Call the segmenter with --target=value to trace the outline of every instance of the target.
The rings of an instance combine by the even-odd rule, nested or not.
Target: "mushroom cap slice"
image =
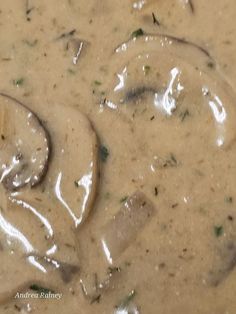
[[[1,133],[0,142],[0,180],[8,191],[14,191],[19,189],[26,185],[32,187],[40,183],[46,173],[48,164],[50,150],[49,146],[49,136],[36,115],[22,104],[10,96],[0,93],[0,129]]]
[[[112,286],[114,284],[113,280],[119,275],[120,269],[116,267],[121,262],[123,253],[131,246],[144,230],[146,226],[152,219],[156,212],[156,208],[147,196],[142,192],[138,190],[132,194],[131,194],[116,213],[105,225],[92,228],[95,233],[91,233],[91,224],[86,224],[81,228],[77,234],[77,249],[80,262],[80,282],[87,297],[91,298]],[[94,281],[94,275],[96,272],[96,281]],[[93,241],[89,241],[92,236]]]
[[[206,49],[194,43],[168,35],[157,34],[153,35],[148,34],[131,39],[117,47],[114,55],[113,68],[120,68],[114,75],[114,81],[109,85],[105,103],[110,109],[117,110],[123,118],[136,125],[142,135],[149,130],[146,138],[152,138],[154,127],[157,134],[170,135],[170,124],[173,125],[175,117],[179,117],[180,123],[189,114],[196,124],[195,134],[198,141],[201,137],[203,143],[209,139],[210,144],[227,149],[235,139],[236,135],[234,126],[236,115],[234,105],[234,91],[225,79],[214,60]],[[160,119],[159,123],[150,123],[151,119]],[[159,146],[164,147],[168,141],[164,138],[164,143]],[[175,126],[183,130],[182,124]],[[193,136],[190,143],[194,143]]]
[[[45,117],[43,117],[51,136],[53,148],[52,155],[52,159],[45,183],[45,193],[49,193],[49,197],[55,197],[72,218],[76,227],[80,225],[87,217],[93,204],[95,198],[98,178],[98,143],[96,134],[88,118],[75,107],[58,105],[53,105],[44,112]]]
[[[104,253],[108,262],[111,264],[126,250],[135,239],[155,212],[155,208],[151,202],[146,196],[145,194],[140,191],[137,191],[131,195],[123,205],[116,215],[102,228],[102,232],[101,243]]]

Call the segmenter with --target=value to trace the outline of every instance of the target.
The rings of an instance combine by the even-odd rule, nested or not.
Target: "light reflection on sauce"
[[[103,250],[107,260],[111,265],[113,262],[112,257],[109,249],[107,245],[105,240],[103,238],[101,242],[102,242],[102,244]]]
[[[120,75],[118,72],[117,76],[119,80],[119,82],[115,88],[114,89],[115,92],[120,90],[124,88],[125,86],[125,81],[127,78],[127,68],[125,67]]]
[[[35,256],[28,256],[28,258],[27,258],[30,264],[34,266],[36,266],[34,267],[44,273],[48,273],[47,272],[46,268],[41,265],[37,260]]]
[[[0,227],[6,235],[10,240],[13,239],[20,243],[22,247],[24,252],[28,254],[33,252],[34,250],[34,248],[27,238],[17,229],[12,225],[3,217],[2,213],[0,213]]]
[[[177,116],[182,107],[191,107],[198,115],[198,109],[202,116],[205,109],[204,118],[194,115],[196,119],[207,119],[208,114],[203,102],[207,101],[210,110],[213,114],[212,122],[216,129],[214,142],[219,148],[226,142],[226,130],[228,128],[227,109],[232,104],[223,103],[222,98],[227,97],[225,91],[219,89],[216,94],[215,90],[216,84],[212,78],[203,71],[200,66],[193,66],[184,60],[178,59],[178,67],[172,65],[177,63],[173,57],[171,48],[176,49],[174,40],[167,38],[159,38],[151,36],[142,36],[145,38],[135,38],[121,45],[116,50],[117,54],[121,56],[123,61],[122,69],[115,74],[117,80],[111,88],[112,92],[106,98],[105,105],[111,109],[121,111],[126,115],[134,117],[137,113],[141,114],[143,107],[143,112],[155,108],[164,115],[171,116]],[[161,49],[166,50],[166,56],[153,52],[140,54],[139,50],[147,49],[151,45],[152,41],[159,43]],[[204,68],[206,56],[202,52],[202,67]],[[143,40],[147,42],[147,47],[139,45],[144,41]],[[149,72],[145,73],[145,67],[148,65]],[[135,48],[137,45],[137,50],[135,56]],[[154,118],[156,112],[152,111]],[[216,73],[216,81],[219,81]],[[226,102],[232,100],[226,98]],[[197,48],[192,47],[196,50],[200,53]],[[191,80],[195,82],[191,85]],[[201,105],[202,109],[197,108]],[[208,79],[210,83],[208,87]],[[151,165],[151,172],[153,170]],[[227,141],[230,142],[228,137]]]
[[[222,146],[224,143],[224,137],[225,129],[224,125],[226,122],[227,117],[227,113],[223,104],[219,96],[215,95],[211,95],[211,93],[208,88],[204,86],[202,89],[203,96],[206,98],[213,115],[218,127],[218,130],[219,134],[216,141],[217,142],[217,146]]]
[[[45,226],[50,237],[53,237],[54,234],[52,226],[48,220],[42,215],[40,213],[36,208],[32,206],[28,203],[24,201],[15,199],[16,198],[9,197],[10,201],[14,204],[15,203],[23,207],[24,208],[29,210],[42,222],[43,226]]]
[[[19,32],[11,62],[2,62],[2,72],[6,77],[2,82],[4,90],[10,89],[8,73],[20,73],[18,60],[26,60],[25,55],[32,55],[26,62],[35,71],[22,71],[27,77],[25,83],[16,92],[41,114],[43,121],[47,114],[46,103],[60,101],[77,106],[90,117],[109,150],[110,154],[104,167],[105,179],[101,185],[94,215],[89,220],[87,237],[83,238],[84,246],[95,271],[100,271],[97,255],[90,258],[89,242],[101,241],[106,263],[117,267],[116,260],[121,261],[122,277],[120,283],[113,281],[111,292],[105,293],[97,303],[84,308],[80,298],[81,293],[75,294],[77,302],[66,301],[60,311],[67,312],[79,310],[85,313],[98,312],[121,314],[139,313],[139,307],[114,308],[123,290],[138,289],[137,305],[146,313],[158,310],[167,312],[180,311],[180,307],[194,311],[198,306],[200,298],[211,290],[214,296],[228,296],[231,286],[226,283],[222,289],[209,287],[207,280],[202,280],[202,273],[207,270],[213,256],[213,265],[217,257],[216,249],[209,249],[212,243],[220,243],[222,238],[215,238],[212,223],[222,224],[227,234],[228,223],[234,226],[232,221],[228,222],[226,214],[233,214],[230,203],[224,203],[224,198],[230,195],[231,201],[235,199],[234,186],[235,179],[234,148],[225,153],[224,146],[235,129],[230,122],[235,110],[231,110],[232,98],[225,97],[222,81],[215,69],[206,66],[208,60],[189,50],[190,45],[181,45],[181,38],[199,39],[198,44],[205,44],[219,59],[219,64],[224,64],[224,59],[220,60],[220,50],[234,45],[226,31],[224,22],[221,38],[210,30],[218,21],[218,17],[212,20],[215,11],[223,12],[223,5],[210,3],[196,2],[196,14],[187,16],[189,0],[170,1],[132,0],[111,4],[105,1],[100,7],[96,2],[70,1],[64,5],[65,19],[59,19],[55,28],[48,24],[60,14],[59,6],[36,6],[31,15],[33,23],[40,24],[44,15],[48,22],[38,26],[42,34],[35,34],[39,41],[37,48],[20,46],[24,39]],[[91,158],[80,158],[89,161],[87,165],[83,164],[78,172],[77,150],[69,163],[66,158],[72,155],[68,147],[75,147],[81,140],[75,137],[64,150],[64,136],[63,141],[54,152],[65,164],[56,163],[48,185],[47,178],[41,187],[52,202],[45,210],[24,201],[14,202],[31,213],[42,225],[39,234],[53,239],[44,249],[49,261],[56,269],[60,266],[54,259],[59,250],[64,254],[67,241],[63,241],[69,230],[81,225],[92,188],[93,172],[88,166]],[[159,215],[150,219],[153,225],[148,226],[143,237],[130,241],[123,261],[119,253],[116,257],[105,238],[96,237],[96,232],[120,205],[120,199],[129,194],[138,186],[153,199]],[[71,56],[59,46],[61,41],[50,41],[56,32],[68,28],[68,16],[72,21],[78,21],[78,35],[87,36],[92,47],[77,68],[68,75],[63,72],[71,65]],[[165,31],[181,37],[178,43],[172,38],[146,35],[140,38],[129,39],[133,27],[141,27],[145,31],[157,32]],[[48,268],[41,265],[41,259],[32,255],[27,258],[31,264],[45,273]],[[61,122],[57,124],[63,135],[71,131],[72,119],[65,119],[67,127]],[[14,39],[8,30],[1,53],[4,55]],[[57,128],[54,129],[53,122],[45,119],[47,128],[53,127],[52,145],[58,145]],[[98,116],[95,103],[108,94],[107,106],[100,107],[102,114]],[[214,44],[214,33],[219,42],[228,41],[227,46],[218,47]],[[106,87],[106,78],[117,77],[119,81]],[[123,44],[114,52],[115,48],[126,34],[130,41]],[[152,11],[162,23],[158,28],[152,20]],[[14,17],[14,13],[5,14],[7,6],[3,5],[3,29],[6,15]],[[81,43],[73,60],[74,66],[83,47]],[[32,246],[31,237],[22,233],[35,252],[38,248]],[[21,26],[23,14],[17,14],[16,24]],[[109,30],[113,30],[110,40],[102,38],[107,36],[109,19]],[[27,21],[23,26],[22,36],[27,36]],[[68,167],[72,173],[68,178],[62,166]],[[209,15],[209,27],[201,22]],[[204,96],[204,85],[212,93]],[[203,216],[199,209],[203,205],[207,215]],[[222,174],[222,165],[228,170],[227,176]],[[145,65],[150,65],[150,74],[145,73]],[[10,171],[19,164],[13,159],[9,162],[14,165]],[[171,152],[178,162],[169,160]],[[35,226],[31,216],[29,230]],[[68,39],[65,32],[61,47]],[[181,7],[187,8],[183,14],[178,12]],[[36,312],[43,312],[36,302]],[[211,297],[207,305],[214,308]],[[101,70],[103,66],[108,69],[104,75]],[[37,159],[32,155],[31,161],[34,165]],[[213,85],[215,79],[220,82],[219,86]],[[79,20],[80,12],[87,13]],[[202,25],[207,32],[201,35]],[[166,261],[165,271],[160,265]],[[121,22],[127,18],[127,27]],[[47,49],[47,58],[41,58]],[[14,238],[8,237],[9,246]],[[20,238],[19,245],[26,249]],[[231,52],[230,48],[226,48],[226,55]],[[94,88],[93,96],[90,89],[91,84]],[[55,112],[55,116],[60,116],[60,110]],[[98,85],[91,82],[98,78]],[[193,27],[201,25],[197,32]],[[45,66],[49,72],[45,78]],[[189,292],[196,296],[193,301]],[[126,236],[132,225],[124,232]],[[161,75],[153,74],[158,69]],[[104,201],[102,196],[110,194]],[[55,66],[55,59],[61,67]],[[80,133],[75,127],[74,134]],[[201,281],[206,285],[202,290]],[[219,308],[224,308],[224,300]],[[58,89],[53,93],[52,86]],[[212,312],[220,311],[211,308]],[[18,147],[22,145],[19,139]]]
[[[52,255],[56,253],[57,249],[58,249],[56,244],[52,244],[54,245],[49,249],[46,251],[46,255]]]
[[[63,175],[61,171],[58,175],[56,182],[55,188],[55,192],[58,199],[61,203],[67,210],[70,215],[73,219],[75,223],[75,225],[79,225],[79,224],[81,221],[81,219],[78,219],[71,209],[69,205],[68,205],[66,201],[63,197],[61,190],[61,185],[62,177]]]
[[[78,213],[73,212],[78,208],[76,208],[73,210],[68,203],[68,202],[65,196],[63,196],[62,191],[61,185],[62,185],[63,174],[64,173],[60,172],[59,173],[56,180],[55,189],[55,193],[57,198],[61,204],[65,207],[72,218],[75,224],[75,227],[78,227],[81,223],[84,218],[84,215],[86,211],[86,208],[88,205],[89,200],[93,181],[92,182],[93,176],[93,166],[94,168],[93,162],[91,162],[90,167],[91,171],[83,176],[79,181],[77,181],[78,188],[80,188],[81,187],[84,191],[82,198],[83,198],[82,203],[81,209],[78,209],[82,212]]]
[[[133,8],[136,9],[141,10],[145,4],[146,2],[146,0],[140,0],[133,3]]]
[[[84,175],[78,182],[78,186],[83,188],[85,193],[85,194],[83,197],[83,199],[81,211],[81,218],[79,219],[79,223],[81,222],[84,216],[84,214],[86,210],[87,204],[89,200],[90,192],[91,194],[92,182],[93,173],[92,170],[94,166],[92,161],[91,163],[90,166],[91,171],[87,174]]]
[[[164,93],[163,94],[159,93],[155,93],[154,104],[157,108],[169,115],[173,114],[172,113],[176,108],[176,102],[175,97],[173,97],[174,88],[174,84],[178,85],[177,86],[176,89],[178,93],[184,89],[184,88],[180,83],[176,84],[176,80],[179,81],[180,71],[178,68],[173,68],[170,72],[171,78]]]
[[[129,306],[129,308],[119,309],[119,308],[116,310],[115,310],[114,314],[127,314],[131,313],[134,314],[138,314],[140,313],[136,307],[133,307]]]

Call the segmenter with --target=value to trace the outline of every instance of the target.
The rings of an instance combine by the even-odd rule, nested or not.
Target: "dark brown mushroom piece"
[[[27,185],[33,187],[40,183],[47,171],[50,150],[49,146],[49,136],[37,116],[24,105],[10,96],[0,93],[0,129],[1,133],[0,140],[0,181],[8,191],[15,191]]]

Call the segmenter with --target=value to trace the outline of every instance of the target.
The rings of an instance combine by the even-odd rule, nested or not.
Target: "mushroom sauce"
[[[0,6],[0,146],[0,194],[0,313],[6,313],[157,314],[236,314],[236,266],[236,162],[236,55],[235,0],[201,0],[49,0],[2,0]]]

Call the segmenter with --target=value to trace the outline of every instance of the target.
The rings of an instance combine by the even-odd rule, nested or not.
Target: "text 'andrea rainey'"
[[[50,291],[46,292],[42,292],[44,291],[36,293],[27,292],[23,293],[17,292],[15,296],[16,299],[56,299],[58,300],[62,298],[62,293],[54,293]]]

